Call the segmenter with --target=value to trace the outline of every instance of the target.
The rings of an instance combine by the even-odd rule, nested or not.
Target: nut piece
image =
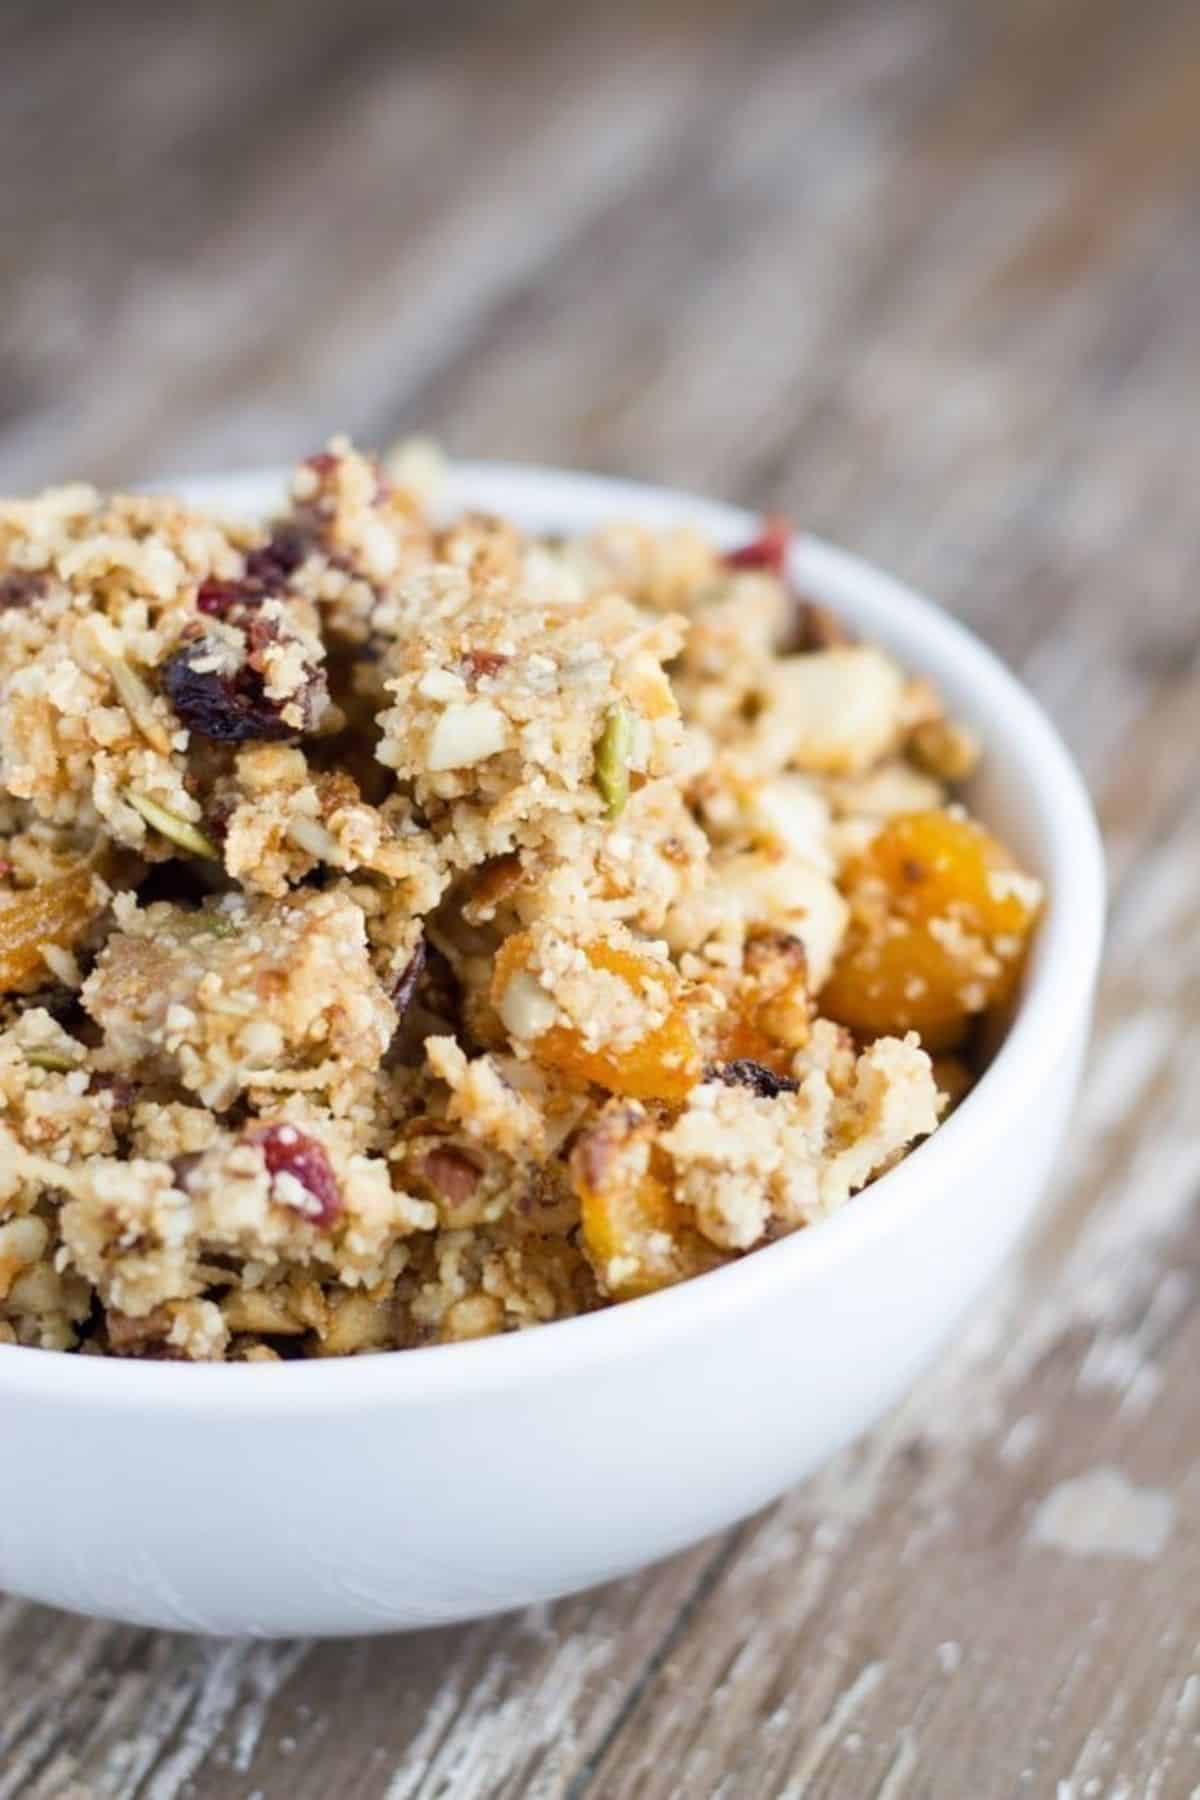
[[[431,773],[472,766],[485,760],[505,748],[509,740],[509,727],[505,716],[489,700],[476,700],[448,705],[435,726],[428,745],[426,765]]]

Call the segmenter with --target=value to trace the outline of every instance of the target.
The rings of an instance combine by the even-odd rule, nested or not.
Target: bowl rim
[[[556,1379],[569,1372],[719,1327],[730,1314],[746,1314],[781,1290],[837,1274],[885,1233],[914,1222],[928,1193],[967,1176],[1048,1079],[1090,1005],[1101,953],[1105,904],[1105,867],[1100,835],[1082,776],[1042,707],[994,652],[938,606],[871,564],[814,536],[800,532],[793,543],[788,567],[799,587],[841,609],[882,641],[895,640],[907,664],[951,685],[982,732],[988,753],[1025,780],[1038,834],[1049,902],[1012,1023],[990,1067],[953,1115],[909,1156],[828,1219],[680,1285],[584,1315],[482,1340],[276,1365],[139,1362],[0,1345],[0,1400],[80,1401],[121,1409],[165,1407],[199,1414],[316,1412],[383,1403],[421,1404]],[[582,530],[604,519],[624,518],[655,526],[693,523],[727,546],[743,541],[759,527],[759,515],[677,490],[534,464],[462,461],[451,468],[448,501],[508,514],[540,530]],[[282,499],[286,472],[272,467],[158,483],[158,490],[241,515],[257,515]]]

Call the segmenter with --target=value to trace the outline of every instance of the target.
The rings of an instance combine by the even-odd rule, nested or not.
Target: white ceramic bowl
[[[954,711],[980,730],[987,756],[972,804],[1047,881],[1049,904],[1014,1027],[984,1080],[935,1136],[831,1220],[691,1283],[590,1316],[497,1339],[340,1361],[222,1367],[111,1361],[0,1347],[0,1588],[74,1610],[155,1626],[236,1634],[369,1633],[476,1617],[586,1587],[666,1555],[761,1507],[879,1419],[943,1342],[1024,1231],[1041,1193],[1077,1087],[1101,945],[1105,879],[1097,831],[1083,784],[1046,716],[995,657],[941,611],[851,556],[812,539],[799,540],[791,569],[799,585],[938,682]],[[459,468],[453,498],[547,530],[575,530],[618,515],[658,525],[691,520],[731,545],[753,533],[751,516],[684,496],[568,473],[489,465]],[[181,484],[192,498],[249,513],[278,503],[282,478],[267,474]]]

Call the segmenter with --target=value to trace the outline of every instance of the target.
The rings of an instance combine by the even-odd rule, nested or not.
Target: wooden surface
[[[782,0],[585,8],[320,5],[63,7],[29,1],[0,22],[0,485],[78,474],[124,480],[303,454],[341,424],[371,443],[420,426],[459,449],[647,475],[791,513],[943,597],[1026,674],[1082,757],[1112,851],[1112,942],[1085,1099],[1041,1234],[910,1402],[873,1437],[759,1519],[652,1572],[535,1614],[426,1635],[350,1644],[232,1645],[109,1627],[0,1599],[0,1799],[474,1800],[481,1795],[656,1800],[674,1796],[1171,1800],[1200,1794],[1199,1144],[1195,1130],[1200,1039],[1200,509],[1200,11],[1192,0],[879,1],[799,7]]]

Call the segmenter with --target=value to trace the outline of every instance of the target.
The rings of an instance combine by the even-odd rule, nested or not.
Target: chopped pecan
[[[455,1147],[446,1145],[432,1148],[414,1165],[414,1173],[421,1177],[450,1208],[460,1208],[471,1200],[480,1181],[481,1171],[471,1159]]]
[[[324,1147],[315,1139],[287,1122],[249,1133],[249,1141],[259,1146],[268,1172],[272,1177],[288,1176],[308,1194],[311,1203],[297,1203],[295,1208],[321,1229],[328,1229],[338,1220],[344,1207],[341,1192]]]

